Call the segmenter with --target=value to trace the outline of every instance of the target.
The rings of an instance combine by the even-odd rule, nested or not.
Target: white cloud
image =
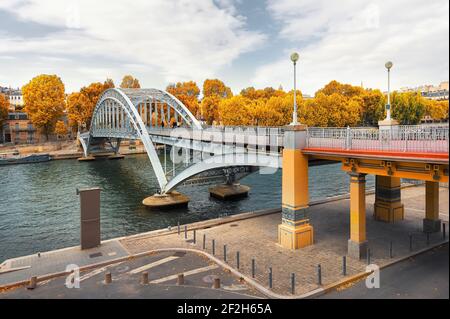
[[[307,93],[311,94],[333,79],[357,85],[363,82],[365,86],[384,89],[386,85],[384,63],[388,60],[394,60],[393,87],[412,86],[427,83],[435,84],[448,79],[449,65],[449,0],[439,0],[426,2],[419,0],[376,1],[366,2],[355,0],[338,1],[316,0],[268,0],[268,9],[272,15],[281,25],[279,36],[291,42],[289,50],[285,50],[279,60],[259,68],[252,81],[254,85],[261,86],[282,84],[286,88],[292,88],[292,66],[289,60],[289,54],[294,50],[300,51],[302,57],[300,64],[300,86]]]
[[[110,70],[108,74],[98,74],[95,80],[102,80],[106,77],[126,73],[128,69],[112,70],[114,63],[119,66],[129,64],[135,68],[139,66],[142,83],[147,86],[163,86],[169,82],[191,79],[200,81],[209,76],[213,76],[223,67],[228,65],[243,53],[256,49],[265,41],[266,37],[262,33],[246,31],[245,18],[236,15],[231,2],[222,0],[219,7],[211,0],[198,0],[194,1],[182,0],[134,0],[131,4],[122,1],[100,0],[95,1],[85,0],[59,1],[49,0],[1,0],[0,9],[6,10],[22,21],[28,21],[63,28],[63,31],[52,33],[40,38],[27,38],[0,34],[0,55],[22,55],[28,57],[20,64],[16,64],[15,69],[11,66],[0,64],[0,81],[9,80],[36,73],[40,70],[32,61],[35,53],[41,56],[65,57],[69,54],[74,60],[72,64],[55,60],[45,69],[51,69],[62,76],[70,90],[75,90],[92,78],[91,72],[89,78],[83,78],[89,65],[78,65],[84,59],[97,59],[98,66],[93,69],[100,71]],[[104,61],[110,61],[109,66],[105,65]]]

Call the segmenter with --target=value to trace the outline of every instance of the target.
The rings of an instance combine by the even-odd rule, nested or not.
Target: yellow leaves
[[[130,75],[125,75],[120,86],[122,88],[139,88],[141,87],[138,79],[137,79]]]
[[[167,92],[173,95],[181,101],[191,112],[194,116],[199,117],[201,116],[199,110],[199,104],[198,99],[200,92],[200,90],[196,83],[192,81],[188,81],[190,82],[186,82],[174,84],[167,87]]]
[[[438,120],[444,120],[449,118],[449,101],[438,101],[428,100],[426,104],[426,115],[430,116],[432,118]]]
[[[9,101],[4,94],[0,94],[0,125],[1,125],[3,121],[7,119],[9,106]]]
[[[65,103],[65,88],[60,78],[55,75],[40,75],[31,80],[28,84],[23,87],[22,90],[25,105],[24,109],[35,126],[42,128],[47,135],[49,134],[57,119],[59,119],[63,114]]]
[[[221,81],[217,79],[208,79],[204,81],[203,89],[203,93],[204,97],[210,97],[215,95],[221,98],[229,98],[233,96],[233,95],[230,88],[225,86],[225,84]]]
[[[220,119],[219,108],[220,103],[222,99],[217,95],[211,95],[213,96],[204,97],[201,103],[201,119],[205,121],[209,124],[212,124]]]
[[[239,95],[227,99],[219,100],[218,114],[222,124],[225,125],[235,126],[246,125],[254,125],[252,115],[252,109],[254,108],[255,102],[249,99]]]
[[[55,133],[58,135],[62,136],[67,135],[68,131],[68,130],[64,122],[60,120],[58,121],[57,122],[55,128]]]
[[[67,99],[67,105],[68,117],[71,125],[75,125],[80,126],[84,124],[89,128],[90,123],[92,115],[99,98],[104,91],[110,88],[114,87],[114,83],[110,80],[106,80],[103,84],[99,82],[93,83],[86,87],[81,88],[80,92],[74,93],[70,95]]]

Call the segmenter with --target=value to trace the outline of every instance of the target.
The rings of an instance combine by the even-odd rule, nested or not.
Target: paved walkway
[[[133,254],[159,248],[182,247],[203,249],[203,235],[206,235],[206,251],[212,254],[212,239],[216,241],[215,255],[224,259],[223,245],[227,245],[227,262],[236,267],[236,253],[240,251],[240,270],[246,275],[251,276],[251,259],[256,258],[256,279],[261,285],[268,287],[269,266],[273,268],[274,292],[281,294],[290,294],[291,273],[296,273],[296,294],[300,295],[321,287],[317,283],[317,266],[321,263],[323,284],[328,285],[342,279],[342,258],[347,252],[347,244],[349,237],[349,200],[342,200],[311,207],[311,221],[315,228],[315,245],[298,251],[285,250],[277,244],[277,227],[282,219],[280,213],[230,223],[197,231],[197,245],[184,240],[184,235],[174,235],[152,238],[139,238],[125,239],[120,242]],[[390,262],[389,251],[390,242],[393,242],[395,258],[410,254],[409,239],[411,233],[413,237],[413,249],[418,250],[427,247],[427,237],[422,231],[422,221],[424,217],[424,187],[407,188],[402,191],[406,212],[406,220],[395,224],[387,224],[373,220],[373,212],[374,194],[367,197],[368,238],[373,257],[371,262],[381,266]],[[348,275],[354,275],[366,270],[366,261],[348,259]],[[448,222],[448,189],[442,189],[440,195],[441,217]],[[430,244],[442,242],[442,234],[433,234],[430,239]],[[188,231],[188,237],[192,241],[193,233]]]
[[[70,289],[66,287],[66,276],[39,283],[36,289],[28,290],[23,287],[3,293],[0,298],[38,299],[42,298],[63,299],[105,299],[109,298],[132,299],[239,299],[261,298],[265,297],[253,288],[241,282],[236,277],[225,271],[207,259],[194,253],[187,253],[161,252],[130,260],[88,271],[82,272],[79,280],[80,288]],[[177,287],[177,276],[180,272],[185,274],[185,284]],[[142,284],[142,272],[149,272],[149,284]],[[221,289],[212,288],[215,277],[221,279]],[[105,284],[104,279],[107,272],[112,274],[112,284]]]
[[[346,254],[349,235],[349,200],[341,200],[317,205],[311,207],[311,220],[315,230],[315,245],[298,251],[285,250],[277,244],[277,228],[281,221],[281,213],[260,214],[253,218],[241,219],[249,214],[193,224],[188,227],[196,227],[196,245],[192,241],[194,232],[188,231],[188,241],[183,234],[163,230],[150,233],[113,240],[105,243],[98,249],[82,252],[78,247],[44,254],[19,258],[8,261],[0,266],[0,285],[28,279],[33,276],[65,271],[67,264],[75,264],[85,266],[158,249],[171,248],[190,248],[203,249],[203,235],[206,235],[206,251],[212,254],[212,240],[215,239],[215,256],[223,260],[224,256],[223,246],[227,244],[227,261],[230,266],[237,268],[236,253],[240,252],[240,272],[251,278],[251,259],[256,258],[256,280],[260,285],[268,287],[268,268],[273,267],[274,293],[289,295],[291,282],[290,277],[292,272],[296,274],[296,295],[301,295],[319,288],[317,281],[317,266],[321,263],[323,284],[327,285],[343,279],[342,272],[342,257]],[[374,195],[367,196],[368,238],[372,253],[372,263],[382,266],[390,262],[389,253],[389,243],[393,241],[395,258],[410,255],[409,238],[413,235],[413,251],[427,247],[427,237],[422,231],[422,221],[424,217],[424,202],[425,190],[422,186],[402,190],[406,220],[395,224],[388,224],[374,221],[373,216]],[[348,275],[358,274],[366,270],[366,262],[348,258]],[[441,189],[440,196],[441,218],[448,222],[448,189]],[[442,243],[442,234],[433,234],[430,238],[430,244]],[[22,270],[1,274],[6,270],[19,267],[31,267]]]

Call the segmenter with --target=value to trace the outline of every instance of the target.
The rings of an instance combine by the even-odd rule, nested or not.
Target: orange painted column
[[[376,197],[374,207],[374,216],[375,220],[381,221],[389,223],[393,223],[404,220],[404,206],[401,201],[401,179],[399,178],[387,176],[376,176]]]
[[[353,258],[360,259],[366,257],[367,247],[366,222],[366,183],[365,174],[358,174],[350,173],[350,197],[351,195],[350,204],[350,239],[348,243],[348,255]]]
[[[278,241],[281,246],[288,249],[300,249],[312,245],[314,241],[314,233],[313,228],[310,224],[308,208],[309,210],[308,171],[309,167],[308,156],[303,154],[301,150],[306,146],[306,127],[301,125],[296,126],[290,126],[285,129],[285,135],[283,157],[282,197],[282,223],[279,227]]]
[[[441,231],[441,223],[439,211],[439,182],[426,182],[426,217],[423,222],[423,229],[425,233],[433,233]]]

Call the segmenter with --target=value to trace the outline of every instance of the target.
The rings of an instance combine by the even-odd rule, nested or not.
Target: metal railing
[[[337,149],[344,150],[363,150],[384,151],[407,152],[430,153],[448,153],[449,131],[448,123],[443,125],[426,125],[404,126],[393,126],[389,129],[367,128],[308,128],[307,135],[307,147],[312,148]]]

